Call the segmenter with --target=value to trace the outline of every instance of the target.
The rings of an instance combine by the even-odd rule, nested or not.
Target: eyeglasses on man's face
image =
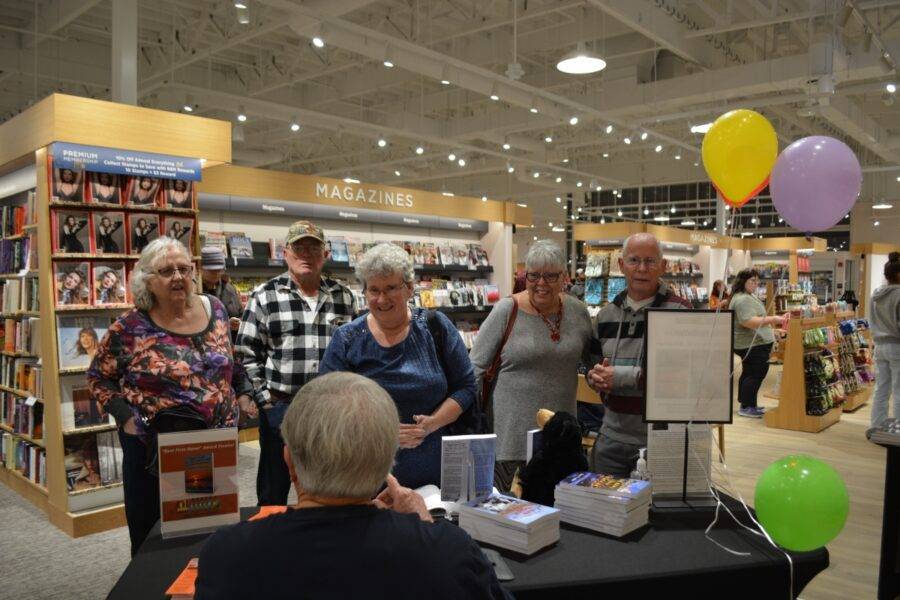
[[[298,241],[289,245],[289,247],[294,254],[300,256],[302,255],[314,257],[322,254],[324,246],[320,242],[310,243],[302,243]]]
[[[542,279],[547,283],[552,284],[557,283],[562,275],[562,272],[526,272],[526,280],[531,283],[535,283]]]
[[[628,256],[623,259],[624,264],[630,268],[639,268],[642,264],[648,269],[654,269],[661,263],[661,259],[657,257],[642,258],[637,256]]]

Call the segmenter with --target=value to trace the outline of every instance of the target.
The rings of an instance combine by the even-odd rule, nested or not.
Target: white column
[[[119,103],[137,105],[137,61],[138,39],[138,0],[112,0],[112,53],[111,60],[112,100]]]
[[[490,222],[488,232],[482,237],[481,242],[488,255],[494,270],[490,279],[492,283],[498,286],[501,298],[511,294],[515,267],[513,253],[513,240],[512,225],[501,222]]]

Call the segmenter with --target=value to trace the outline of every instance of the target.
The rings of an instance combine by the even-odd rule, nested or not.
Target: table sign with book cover
[[[494,465],[496,450],[496,434],[483,434],[479,435],[442,436],[441,465],[441,500],[447,502],[464,502],[490,494],[493,488]]]
[[[227,428],[159,434],[158,439],[161,530],[163,538],[180,536],[211,531],[221,526],[239,522],[239,506],[237,473],[238,441],[237,428]]]

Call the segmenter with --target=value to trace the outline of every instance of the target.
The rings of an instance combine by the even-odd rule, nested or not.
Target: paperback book
[[[160,216],[154,213],[132,213],[127,216],[128,229],[130,230],[130,239],[129,254],[140,254],[147,245],[152,241],[160,237]]]
[[[474,539],[480,542],[493,545],[526,555],[530,555],[547,546],[557,542],[559,538],[560,513],[558,509],[541,505],[501,494],[491,494],[459,505],[459,526]]]
[[[91,202],[99,204],[121,205],[121,180],[119,176],[115,174],[99,172],[88,172],[91,197]]]
[[[228,237],[228,244],[231,258],[253,258],[253,253],[252,242],[250,238],[244,235],[233,235]]]
[[[441,499],[445,501],[466,501],[489,494],[493,487],[497,434],[478,435],[443,436],[441,447]]]
[[[58,357],[60,370],[80,368],[87,368],[99,348],[99,342],[105,334],[110,324],[110,318],[96,315],[81,315],[75,316],[57,315]]]
[[[93,221],[95,248],[96,253],[101,254],[120,254],[124,253],[126,248],[125,235],[125,214],[122,212],[95,212],[93,215]]]
[[[195,223],[193,218],[176,216],[166,216],[163,222],[163,226],[166,236],[182,243],[188,250],[190,255],[195,257],[198,253],[194,246],[194,237]]]

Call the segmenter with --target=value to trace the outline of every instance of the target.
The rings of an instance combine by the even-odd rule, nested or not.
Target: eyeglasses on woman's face
[[[157,270],[153,273],[165,279],[170,279],[174,277],[176,273],[184,278],[188,278],[192,275],[193,267],[189,265],[182,265],[174,267],[165,267]]]
[[[389,297],[393,297],[399,295],[408,286],[402,283],[401,284],[389,285],[382,288],[380,287],[367,286],[365,290],[366,295],[371,299],[375,299],[382,295]]]
[[[526,280],[531,283],[536,283],[542,279],[547,283],[553,284],[558,282],[563,272],[526,272]]]

